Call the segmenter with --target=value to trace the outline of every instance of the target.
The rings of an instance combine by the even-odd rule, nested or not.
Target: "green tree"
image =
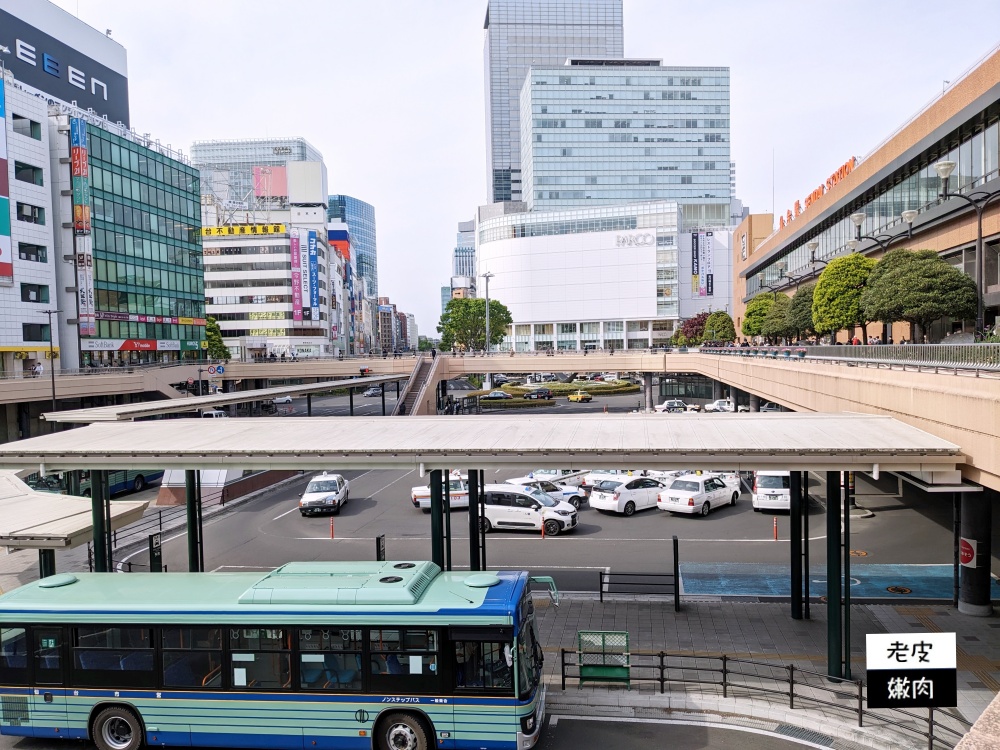
[[[788,324],[790,329],[794,331],[796,336],[806,336],[815,332],[812,315],[813,298],[816,286],[814,282],[799,287],[791,299],[791,305],[788,311]]]
[[[975,282],[961,271],[947,263],[933,250],[912,251],[901,249],[888,252],[874,269],[862,296],[862,306],[869,318],[889,323],[900,320],[919,327],[921,334],[935,321],[944,317],[959,319],[973,318],[976,313],[978,298]]]
[[[442,334],[441,348],[446,350],[456,347],[466,350],[481,350],[485,348],[486,338],[486,300],[479,298],[466,298],[449,300],[436,331]],[[490,313],[490,331],[491,345],[495,346],[501,342],[513,320],[508,308],[497,300],[491,298],[489,307]]]
[[[208,343],[207,355],[210,359],[217,360],[227,360],[231,359],[231,353],[228,347],[225,345],[219,325],[214,317],[208,317],[206,320],[206,339]]]
[[[680,328],[680,332],[684,335],[686,341],[695,344],[702,340],[709,313],[703,312],[683,321]]]
[[[774,298],[772,293],[766,292],[758,294],[749,301],[747,305],[741,329],[742,333],[747,336],[762,336],[762,324],[767,314],[774,303]]]
[[[761,323],[761,334],[770,340],[776,342],[780,339],[792,336],[794,332],[789,325],[788,316],[791,306],[791,298],[779,292],[772,300],[772,304]]]
[[[724,311],[715,311],[710,314],[704,325],[704,335],[707,340],[722,342],[731,342],[736,340],[736,334],[734,322],[729,314]]]
[[[867,338],[867,319],[861,309],[860,299],[869,276],[876,264],[875,260],[856,253],[832,259],[823,270],[816,285],[813,298],[812,315],[816,332],[821,334],[830,333],[860,325],[863,332],[863,338]]]

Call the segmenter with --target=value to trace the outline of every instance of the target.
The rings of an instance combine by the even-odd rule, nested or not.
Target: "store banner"
[[[698,241],[699,237],[698,232],[692,232],[691,235],[692,270],[691,285],[693,295],[697,295],[700,287],[700,261]]]
[[[299,229],[292,229],[290,233],[291,272],[292,290],[293,322],[301,323],[303,319],[303,302],[301,286],[301,257]]]
[[[75,238],[76,250],[75,254],[76,262],[77,290],[78,300],[78,329],[81,337],[97,336],[96,315],[96,305],[94,287],[94,263],[91,238],[88,234]]]
[[[71,166],[71,179],[74,233],[79,236],[91,234],[91,207],[89,177],[89,162],[87,128],[87,124],[82,118],[70,118]]]
[[[9,192],[8,161],[6,134],[6,117],[5,110],[4,81],[0,77],[0,284],[7,285],[13,285],[13,265]]]
[[[703,261],[701,265],[702,275],[704,280],[703,285],[705,292],[700,296],[714,296],[714,239],[713,232],[709,231],[704,233],[704,238],[701,243],[703,255]]]
[[[310,230],[308,233],[308,264],[310,283],[310,296],[311,318],[314,321],[320,321],[320,300],[319,277],[318,250],[318,237],[316,231]]]
[[[311,282],[309,265],[310,263],[308,249],[308,238],[309,232],[301,229],[300,234],[301,239],[300,246],[300,274],[301,294],[303,313],[303,320],[312,320],[311,299]]]

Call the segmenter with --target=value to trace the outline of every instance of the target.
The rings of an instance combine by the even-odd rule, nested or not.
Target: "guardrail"
[[[127,374],[146,371],[170,369],[182,367],[200,367],[205,368],[213,364],[223,364],[223,360],[199,360],[197,361],[183,361],[164,363],[147,363],[88,367],[82,368],[61,368],[55,370],[56,380],[66,377],[89,376],[105,376]],[[11,380],[50,380],[51,372],[47,369],[40,375],[35,375],[31,370],[0,373],[0,381]]]
[[[799,359],[860,366],[916,368],[918,370],[945,371],[1000,372],[1000,344],[986,343],[963,344],[847,345],[719,347],[702,347],[699,352],[713,355],[775,359]]]
[[[867,707],[864,681],[833,677],[790,664],[783,664],[739,658],[727,655],[699,655],[662,652],[632,652],[628,665],[630,682],[655,684],[663,695],[670,684],[699,685],[721,688],[723,698],[728,698],[733,691],[787,702],[788,708],[793,710],[808,705],[830,708],[856,716],[858,727],[863,727],[866,720],[896,727],[926,739],[928,750],[938,747],[952,747],[971,727],[971,722],[944,710],[929,708],[925,717],[910,711],[885,709],[875,710]],[[580,667],[594,652],[560,648],[560,667],[561,689],[566,690],[567,679],[581,679]]]
[[[648,594],[664,594],[673,596],[674,612],[680,612],[680,585],[678,543],[678,538],[675,534],[672,538],[673,564],[672,573],[637,573],[629,572],[599,571],[599,601],[604,602],[605,586],[607,585],[609,593]],[[611,586],[620,587],[628,587],[628,591],[620,592],[610,592]]]

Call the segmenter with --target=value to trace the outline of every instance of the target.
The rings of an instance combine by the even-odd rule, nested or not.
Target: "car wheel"
[[[633,501],[629,501],[624,505],[623,511],[625,516],[632,516],[635,511],[635,505]]]
[[[490,533],[493,527],[489,519],[484,517],[480,521],[480,528],[482,532],[486,533]]]
[[[710,502],[705,502],[701,507],[700,511],[700,515],[704,517],[708,516],[711,510]]]
[[[559,522],[553,519],[549,519],[544,522],[544,531],[547,536],[554,536],[558,535],[561,529]]]
[[[576,510],[580,509],[582,502],[581,497],[575,496],[568,501],[573,505]]]
[[[145,488],[146,484],[144,477],[142,475],[138,475],[135,479],[133,483],[133,488],[135,492],[141,491]]]
[[[337,516],[340,512],[340,510],[339,506],[334,508],[331,511],[331,515]]]
[[[732,503],[730,504],[735,506],[739,497],[739,492],[734,492],[732,496],[731,502]]]
[[[125,708],[119,707],[110,707],[100,712],[93,723],[91,735],[94,742],[100,750],[135,750],[141,746],[143,739],[143,732],[139,721],[135,713]]]
[[[307,517],[308,515],[309,514],[304,511],[300,511],[300,515],[303,517]]]

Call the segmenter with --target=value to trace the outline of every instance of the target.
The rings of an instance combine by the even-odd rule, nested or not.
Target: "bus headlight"
[[[534,713],[521,718],[522,730],[524,734],[530,734],[534,732],[536,723],[536,717]]]

